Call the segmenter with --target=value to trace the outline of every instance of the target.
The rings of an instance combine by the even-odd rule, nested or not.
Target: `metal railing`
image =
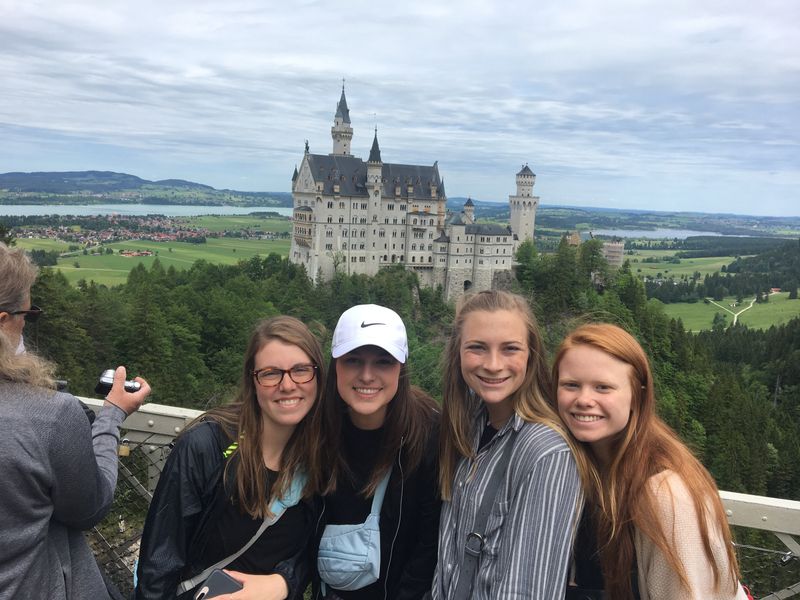
[[[203,413],[197,410],[147,403],[136,413],[127,418],[122,427],[118,484],[114,503],[106,519],[89,533],[89,539],[101,567],[124,596],[129,596],[132,589],[133,571],[147,509],[172,442],[188,423]],[[800,597],[800,502],[752,495],[721,491],[721,497],[734,532],[743,581],[748,584],[755,597],[761,600],[782,600]],[[90,398],[80,398],[92,408],[98,411],[104,401]]]

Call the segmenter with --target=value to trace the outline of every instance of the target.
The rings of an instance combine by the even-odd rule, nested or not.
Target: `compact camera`
[[[103,396],[107,395],[112,388],[115,370],[113,369],[108,369],[103,371],[94,390],[96,394]],[[135,392],[141,389],[141,383],[134,381],[126,381],[124,384],[124,388],[126,392]]]

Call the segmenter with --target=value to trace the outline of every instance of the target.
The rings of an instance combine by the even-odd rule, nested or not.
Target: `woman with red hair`
[[[652,600],[679,598],[697,600],[742,600],[748,598],[738,581],[737,566],[729,528],[715,482],[707,470],[656,413],[653,380],[647,356],[633,336],[617,326],[602,323],[581,326],[566,337],[556,355],[553,370],[558,413],[578,445],[578,463],[586,490],[586,504],[575,547],[575,582],[586,597]]]

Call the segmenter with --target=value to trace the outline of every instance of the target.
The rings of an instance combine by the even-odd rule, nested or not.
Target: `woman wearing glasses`
[[[0,526],[3,542],[0,546],[0,598],[46,598],[59,600],[109,597],[106,587],[82,531],[97,524],[105,515],[112,503],[117,477],[117,450],[120,425],[127,415],[138,409],[150,390],[146,382],[138,378],[143,387],[136,393],[126,393],[123,388],[125,368],[117,368],[112,389],[91,426],[76,397],[54,391],[53,365],[25,350],[22,333],[26,323],[36,320],[43,311],[30,304],[30,291],[37,274],[36,268],[22,250],[9,248],[0,242],[0,457],[0,479],[4,484],[0,499]]]
[[[234,598],[280,599],[302,597],[306,574],[304,551],[316,521],[309,498],[319,486],[319,472],[311,455],[319,439],[318,425],[311,418],[319,409],[324,374],[320,344],[303,323],[293,317],[281,316],[259,322],[248,344],[239,392],[231,404],[209,410],[180,434],[161,474],[145,524],[138,568],[137,599],[190,598],[214,567],[224,568],[245,587]]]
[[[316,563],[315,598],[350,600],[409,600],[422,598],[430,588],[436,561],[436,541],[440,504],[437,486],[438,407],[426,393],[410,385],[407,370],[408,347],[405,326],[396,312],[378,305],[358,305],[342,313],[335,330],[323,409],[318,415],[324,437],[321,447],[326,449],[325,483],[322,489],[324,506],[317,531],[318,549]]]

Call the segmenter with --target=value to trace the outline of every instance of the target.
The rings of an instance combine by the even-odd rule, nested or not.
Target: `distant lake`
[[[612,236],[631,239],[633,238],[668,239],[678,238],[683,239],[694,236],[722,236],[722,234],[715,232],[675,229],[664,229],[661,228],[652,230],[618,229],[603,229],[591,230],[593,234],[597,235]]]
[[[111,214],[144,216],[150,214],[158,214],[168,216],[228,215],[244,215],[256,212],[274,212],[291,218],[293,210],[291,207],[276,207],[272,206],[256,207],[186,205],[136,204],[97,204],[95,205],[0,205],[0,216],[67,215],[85,216],[92,215],[106,215]]]

